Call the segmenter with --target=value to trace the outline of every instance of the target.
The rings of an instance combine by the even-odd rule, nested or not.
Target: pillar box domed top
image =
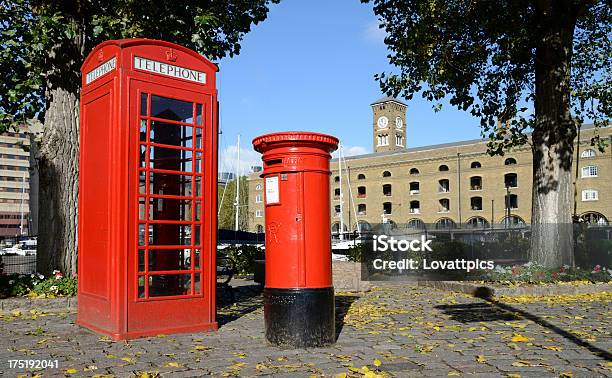
[[[264,173],[272,173],[296,171],[329,171],[329,165],[330,153],[336,150],[339,142],[337,138],[332,136],[318,133],[294,131],[267,134],[257,137],[252,142],[255,150],[263,154],[262,159],[264,163]]]

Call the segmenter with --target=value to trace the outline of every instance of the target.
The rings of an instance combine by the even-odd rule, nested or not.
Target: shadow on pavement
[[[263,299],[261,294],[263,287],[258,284],[250,284],[233,287],[226,285],[217,285],[217,320],[220,327],[228,323],[238,319],[257,310],[263,306]]]
[[[342,331],[344,324],[344,319],[350,308],[353,302],[360,298],[358,295],[344,295],[335,295],[335,334],[336,340],[338,339]]]
[[[435,306],[435,308],[442,311],[446,314],[450,315],[452,319],[463,323],[497,321],[503,321],[525,319],[529,320],[556,333],[574,344],[587,349],[592,353],[609,361],[612,361],[612,356],[609,352],[598,347],[557,326],[538,316],[521,309],[495,300],[490,298],[485,298],[486,303],[476,303],[452,305],[443,305]]]

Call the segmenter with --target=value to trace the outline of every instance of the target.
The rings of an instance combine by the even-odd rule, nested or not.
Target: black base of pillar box
[[[269,342],[280,346],[295,347],[320,347],[335,343],[335,311],[334,290],[332,286],[328,288],[285,289],[273,288],[265,288],[263,293],[264,299],[264,310],[266,337]]]

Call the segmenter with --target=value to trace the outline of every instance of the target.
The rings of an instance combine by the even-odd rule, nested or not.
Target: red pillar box
[[[258,137],[253,140],[254,150],[263,153],[266,229],[266,268],[264,296],[264,305],[266,336],[271,343],[296,347],[308,347],[328,345],[335,341],[334,296],[332,281],[330,234],[329,161],[331,157],[330,153],[337,148],[338,139],[324,134],[301,132],[281,132]]]
[[[215,289],[217,138],[217,93],[215,85],[216,66],[195,52],[170,42],[142,39],[127,39],[105,42],[97,46],[83,63],[80,120],[80,155],[78,261],[78,324],[120,339],[167,333],[216,329],[215,312]]]

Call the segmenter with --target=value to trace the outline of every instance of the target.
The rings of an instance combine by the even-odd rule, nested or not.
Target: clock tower
[[[406,111],[407,105],[393,97],[384,97],[371,104],[373,113],[373,151],[378,152],[395,151],[405,149],[406,143]]]

